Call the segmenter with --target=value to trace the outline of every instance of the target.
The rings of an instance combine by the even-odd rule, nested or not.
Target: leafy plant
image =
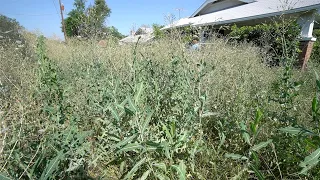
[[[248,168],[253,171],[259,180],[265,179],[263,175],[259,169],[260,167],[260,162],[258,154],[259,151],[267,146],[272,143],[272,140],[270,139],[266,141],[257,143],[257,138],[258,138],[261,126],[261,121],[263,117],[263,113],[259,108],[256,112],[256,116],[254,121],[250,123],[250,127],[248,131],[246,124],[243,122],[240,123],[240,127],[242,136],[244,141],[246,142],[249,147],[246,151],[247,154],[245,155],[236,154],[232,153],[225,154],[225,157],[228,158],[235,160],[238,160],[246,162],[246,166],[245,169]]]
[[[195,159],[201,148],[203,140],[202,137],[201,118],[204,112],[205,97],[201,88],[202,84],[201,79],[205,74],[204,69],[204,63],[199,63],[199,73],[197,81],[191,81],[192,74],[189,70],[184,68],[179,57],[173,57],[169,65],[170,71],[164,76],[156,76],[163,65],[155,65],[149,60],[138,62],[135,55],[132,66],[133,73],[132,80],[133,84],[129,86],[133,93],[120,96],[125,98],[121,101],[116,98],[118,92],[109,90],[110,98],[112,99],[110,103],[100,103],[96,102],[96,104],[105,104],[103,107],[106,118],[99,119],[101,129],[101,133],[98,138],[101,145],[99,149],[99,161],[108,158],[107,155],[114,151],[114,157],[108,161],[107,166],[115,165],[120,166],[120,177],[125,179],[138,178],[156,177],[160,179],[174,179],[174,177],[179,177],[179,179],[186,179],[188,172],[195,172]],[[193,92],[189,93],[186,91],[191,88],[190,85],[194,87]],[[199,97],[194,99],[194,93]]]
[[[287,63],[285,57],[293,57],[294,60],[300,51],[299,48],[299,41],[298,39],[300,31],[300,27],[296,23],[289,20],[285,20],[287,21],[275,22],[268,24],[264,24],[253,26],[244,26],[239,28],[236,25],[232,26],[231,31],[232,31],[228,36],[233,37],[239,42],[251,42],[258,46],[265,48],[272,57],[272,62],[266,62],[273,66],[282,64]]]
[[[319,103],[320,81],[318,74],[316,73],[317,78],[316,82],[317,86],[317,91],[316,95],[313,99],[312,104],[312,112],[313,122],[317,125],[312,129],[310,130],[306,128],[300,126],[281,128],[280,131],[304,138],[305,140],[311,148],[311,149],[315,149],[309,156],[305,157],[304,161],[303,161],[298,165],[303,169],[298,173],[303,174],[305,174],[313,168],[319,163],[320,159],[320,129],[319,108],[320,110]]]
[[[314,43],[312,52],[311,56],[310,60],[311,58],[311,61],[315,62],[319,62],[320,60],[320,40],[319,42],[320,35],[320,31],[319,29],[315,29],[313,33],[314,33],[314,37],[318,38],[316,39],[318,40]]]

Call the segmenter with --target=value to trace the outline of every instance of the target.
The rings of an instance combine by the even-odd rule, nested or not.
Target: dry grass
[[[228,152],[245,153],[246,145],[242,139],[239,127],[241,121],[251,122],[255,117],[255,112],[258,107],[265,112],[262,134],[258,140],[263,140],[274,137],[278,132],[275,128],[279,126],[274,120],[270,112],[277,111],[278,106],[267,99],[273,94],[272,85],[281,78],[282,68],[270,68],[262,63],[265,57],[259,49],[249,44],[228,44],[223,39],[214,38],[211,45],[208,45],[198,52],[190,51],[184,48],[184,44],[175,40],[163,39],[150,44],[138,45],[136,51],[138,55],[134,54],[135,45],[127,45],[121,46],[113,40],[107,40],[107,47],[99,47],[95,41],[85,41],[72,40],[67,44],[65,44],[50,40],[46,41],[48,58],[55,64],[60,85],[63,89],[63,104],[68,106],[66,111],[71,114],[79,123],[77,129],[82,130],[93,130],[95,135],[99,135],[101,130],[97,125],[96,119],[102,118],[101,109],[97,109],[89,100],[103,100],[103,88],[119,94],[119,100],[130,90],[125,84],[130,84],[134,76],[134,63],[142,63],[149,61],[157,65],[155,70],[159,80],[169,71],[173,57],[179,57],[185,70],[196,78],[199,70],[199,64],[206,64],[205,69],[206,74],[201,81],[202,92],[206,92],[207,100],[205,106],[206,110],[215,113],[214,117],[202,119],[204,138],[206,150],[197,155],[196,173],[192,173],[188,167],[188,174],[197,179],[227,179],[237,176],[241,179],[253,176],[243,169],[247,168],[240,162],[235,162],[225,158],[224,154]],[[13,177],[14,172],[21,175],[25,169],[24,177],[26,179],[35,157],[41,156],[39,152],[44,152],[45,144],[51,133],[58,133],[58,129],[49,130],[52,124],[51,119],[41,113],[43,107],[37,96],[39,78],[37,72],[38,67],[36,57],[31,50],[35,45],[34,39],[29,36],[30,45],[27,50],[22,51],[30,54],[25,55],[12,47],[0,53],[0,104],[1,131],[0,138],[0,172]],[[301,94],[296,100],[296,109],[292,113],[297,115],[300,122],[310,118],[310,103],[315,91],[313,71],[303,73],[296,71],[294,79],[304,79],[306,83],[302,87]],[[95,159],[100,155],[98,150],[100,146],[96,144],[94,138],[85,142],[91,145],[89,155],[84,156],[89,169],[87,173],[94,177],[102,176],[116,179],[121,177],[119,166],[107,166],[102,160],[96,165]],[[260,154],[264,162],[261,171],[271,179],[279,177],[274,154],[270,149]],[[292,170],[284,171],[284,176],[290,178],[300,178],[292,175],[298,169],[292,166]],[[227,138],[221,149],[217,148],[220,142],[219,135],[222,131]],[[16,162],[20,152],[27,157],[25,162]],[[279,141],[275,143],[278,149],[287,147]],[[194,89],[189,89],[188,96],[195,98]],[[60,127],[61,131],[69,126],[70,117],[67,123]],[[122,88],[112,89],[118,81]],[[279,157],[281,163],[285,163],[284,157]],[[311,65],[310,69],[319,69]],[[46,132],[43,136],[42,129]],[[32,142],[35,137],[37,142]],[[110,154],[110,160],[114,155]],[[20,163],[19,167],[14,166]],[[295,146],[291,144],[287,146]]]

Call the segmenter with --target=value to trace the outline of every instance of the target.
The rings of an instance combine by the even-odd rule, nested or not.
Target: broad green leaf
[[[130,96],[127,97],[127,98],[130,111],[132,111],[135,115],[138,111],[136,105],[134,104]]]
[[[250,161],[255,163],[253,164],[257,167],[261,167],[260,166],[261,163],[257,153],[256,152],[252,152],[251,156],[253,157],[253,161]]]
[[[218,147],[218,151],[220,149],[225,142],[226,138],[225,134],[222,132],[223,133],[219,133],[220,138],[220,142]]]
[[[258,125],[260,122],[263,116],[263,113],[259,108],[256,113],[255,124],[256,125]]]
[[[316,97],[313,99],[312,106],[312,110],[315,114],[318,110],[318,101]]]
[[[201,139],[197,140],[195,144],[193,149],[192,150],[190,155],[192,156],[190,157],[195,157],[196,152],[197,154],[198,147],[200,143],[201,140],[199,140]]]
[[[260,171],[256,166],[251,164],[250,166],[251,168],[255,173],[255,174],[259,180],[264,180],[265,179],[261,172]]]
[[[183,161],[180,161],[179,166],[175,165],[172,165],[173,168],[177,171],[179,178],[179,180],[186,180],[186,166]]]
[[[145,143],[146,147],[146,150],[149,151],[154,151],[160,149],[162,149],[162,147],[160,143],[152,142],[153,141],[149,141]]]
[[[250,125],[250,130],[254,133],[252,134],[256,134],[257,128],[257,127],[254,122],[251,122]]]
[[[167,172],[166,164],[164,163],[156,163],[152,164],[152,165],[164,171],[165,172]]]
[[[207,112],[202,114],[201,113],[201,118],[204,118],[213,116],[217,117],[215,116],[219,116],[219,113]]]
[[[143,149],[143,146],[139,145],[141,144],[135,143],[131,143],[133,144],[129,144],[120,149],[119,149],[118,153],[132,151]]]
[[[147,170],[142,176],[140,179],[141,180],[146,180],[151,172],[151,170]]]
[[[113,134],[106,133],[108,134],[104,134],[102,137],[102,138],[107,135],[108,135],[108,139],[111,140],[115,141],[116,142],[120,142],[121,140],[119,137]]]
[[[116,110],[111,106],[110,105],[109,110],[110,110],[113,117],[119,122],[120,121],[120,117]]]
[[[120,173],[122,174],[124,171],[126,165],[126,161],[125,160],[121,162],[120,167]]]
[[[124,109],[127,115],[134,116],[135,114],[135,112],[131,109],[127,107],[124,107]]]
[[[174,121],[171,122],[170,130],[170,134],[171,134],[174,139],[176,135],[176,125]]]
[[[317,165],[317,162],[316,164],[305,167],[298,173],[300,174],[307,175],[307,172],[313,168],[315,168],[313,167]]]
[[[143,83],[139,83],[137,86],[137,89],[135,93],[135,103],[136,105],[139,104],[139,101],[142,94],[143,93],[144,85]]]
[[[319,163],[320,159],[319,160],[320,156],[320,148],[319,148],[310,155],[305,158],[304,161],[299,164],[300,167],[304,168],[300,173],[300,174],[304,174],[310,169]]]
[[[240,125],[242,136],[244,140],[247,144],[251,145],[250,140],[250,136],[248,132],[247,131],[246,124],[245,126],[244,122],[241,122]]]
[[[256,112],[256,116],[254,122],[250,123],[250,128],[253,134],[256,135],[257,135],[257,129],[259,125],[259,123],[260,123],[263,116],[263,114],[261,110],[259,108]]]
[[[138,135],[134,135],[132,136],[131,136],[127,138],[126,138],[122,141],[118,143],[113,147],[118,148],[119,148],[125,145],[134,140],[137,136]]]
[[[256,145],[251,148],[252,151],[258,151],[263,148],[269,145],[272,141],[273,140],[269,140],[265,142],[262,142]]]
[[[11,179],[0,173],[0,180],[11,180]]]
[[[156,173],[154,174],[157,179],[162,180],[169,180],[171,179],[167,176],[158,172],[154,172]]]
[[[166,157],[169,159],[171,159],[171,157],[168,143],[164,142],[166,143],[161,144],[163,145],[163,148],[165,152]]]
[[[317,85],[319,91],[320,89],[320,79],[318,74],[315,70],[316,78],[316,83]]]
[[[227,158],[230,158],[234,160],[247,160],[249,159],[245,156],[237,154],[229,153],[231,154],[225,154],[226,159]]]
[[[318,88],[318,92],[320,89],[320,80],[317,80],[316,83]]]
[[[173,141],[173,139],[171,134],[170,133],[170,132],[164,123],[161,122],[163,131],[165,132],[166,136],[166,137],[170,142],[171,144]]]
[[[285,127],[287,128],[283,128],[279,129],[280,131],[294,135],[301,135],[314,136],[315,134],[302,128],[290,127]]]
[[[149,112],[148,111],[147,116],[145,120],[142,125],[141,131],[141,135],[143,135],[145,130],[146,130],[151,120],[153,113],[154,112]]]
[[[146,160],[146,158],[144,158],[142,159],[134,165],[134,166],[127,174],[124,178],[125,179],[131,179],[134,175],[134,173],[138,170],[140,166],[144,164]]]
[[[179,136],[179,141],[182,142],[186,142],[188,140],[189,132],[185,130],[183,133],[184,134]]]
[[[53,176],[54,170],[55,172],[58,168],[60,161],[64,159],[64,156],[63,151],[59,151],[57,155],[54,159],[50,160],[50,161],[49,165],[48,163],[40,178],[41,180],[45,180]]]

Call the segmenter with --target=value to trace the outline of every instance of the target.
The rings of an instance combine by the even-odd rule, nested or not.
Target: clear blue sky
[[[184,8],[181,12],[181,17],[190,16],[205,0],[106,0],[107,4],[111,8],[112,12],[110,16],[106,21],[106,26],[115,26],[123,34],[128,35],[130,30],[134,26],[137,28],[143,24],[150,25],[154,23],[162,24],[166,24],[165,17],[169,13],[173,14],[178,18],[179,14],[176,8]],[[61,26],[60,21],[61,21],[59,11],[58,0],[2,0],[0,8],[0,13],[9,17],[17,19],[18,22],[28,30],[32,31],[37,30],[41,31],[45,36],[49,37],[55,34],[60,37],[63,37],[60,27]],[[73,7],[74,0],[61,0],[65,7],[65,16]],[[87,4],[93,4],[94,0],[87,0]]]

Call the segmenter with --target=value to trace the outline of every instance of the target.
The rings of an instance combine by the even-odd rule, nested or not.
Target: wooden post
[[[66,28],[65,27],[64,19],[63,15],[64,7],[61,2],[61,0],[59,0],[59,2],[61,17],[62,25],[64,34],[65,42],[67,42]]]

